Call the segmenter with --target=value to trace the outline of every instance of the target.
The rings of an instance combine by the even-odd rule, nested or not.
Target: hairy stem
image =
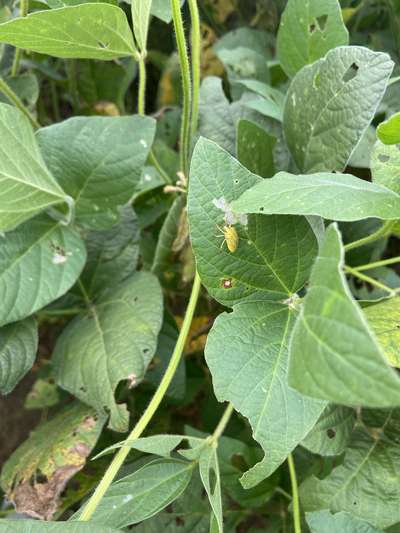
[[[292,454],[289,454],[288,459],[287,458],[289,470],[291,482],[292,492],[292,501],[293,513],[294,529],[295,533],[301,533],[301,523],[300,508],[298,490],[297,478],[296,473],[295,466]]]
[[[394,221],[387,221],[375,232],[368,236],[348,244],[344,248],[346,252],[353,249],[359,247],[369,244],[389,235],[392,229],[396,222]]]
[[[367,275],[363,274],[357,270],[347,266],[344,267],[345,272],[350,274],[374,286],[387,292],[391,295],[397,294],[395,290],[376,280]]]
[[[173,16],[173,20],[179,57],[183,92],[183,104],[180,147],[180,154],[181,168],[185,176],[188,177],[189,167],[189,161],[191,142],[191,126],[190,122],[191,114],[191,77],[189,60],[187,50],[187,46],[182,16],[180,4],[180,0],[171,0],[171,5]]]
[[[191,138],[193,139],[197,131],[198,124],[199,106],[200,87],[201,77],[201,34],[199,10],[197,4],[197,0],[189,0],[189,6],[191,18],[191,52],[192,74],[192,80],[193,86],[192,93],[191,116]]]
[[[190,299],[180,333],[168,366],[164,375],[151,401],[132,431],[125,441],[131,441],[140,437],[148,425],[161,403],[179,365],[189,332],[200,292],[201,282],[197,273],[192,288]],[[121,447],[106,471],[102,479],[84,509],[79,519],[81,521],[89,521],[99,504],[124,462],[131,448],[125,445]]]
[[[146,87],[147,77],[145,59],[141,58],[139,61],[139,78],[138,101],[138,113],[141,115],[145,115],[145,105]]]
[[[0,76],[0,91],[28,118],[32,125],[35,129],[39,129],[40,125],[33,115],[29,111],[25,106],[18,96]]]
[[[19,71],[20,61],[22,56],[23,50],[20,48],[16,48],[12,66],[11,70],[11,74],[12,76],[16,76],[17,75]],[[24,17],[27,16],[29,8],[29,0],[20,0],[20,17]]]

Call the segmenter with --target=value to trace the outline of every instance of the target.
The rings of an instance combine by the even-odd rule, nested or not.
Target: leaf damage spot
[[[344,74],[342,78],[345,83],[346,83],[352,80],[356,77],[359,70],[359,66],[354,62],[348,68]]]
[[[390,160],[390,157],[386,155],[382,154],[379,154],[378,156],[378,160],[383,163],[384,163]]]

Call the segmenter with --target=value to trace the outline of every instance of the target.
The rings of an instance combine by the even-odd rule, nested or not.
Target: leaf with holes
[[[0,25],[0,42],[4,42],[20,48],[28,49],[39,53],[64,58],[79,58],[112,60],[120,57],[137,55],[128,21],[123,10],[105,2],[83,4],[44,11],[37,11],[25,17],[13,19]]]
[[[154,354],[157,344],[157,338],[162,322],[162,296],[160,287],[155,277],[148,273],[137,273],[123,283],[114,288],[103,291],[98,299],[89,302],[89,309],[85,315],[79,316],[70,322],[58,339],[53,356],[53,360],[58,384],[101,413],[110,413],[110,427],[117,431],[127,431],[128,413],[125,404],[117,404],[114,395],[115,388],[121,380],[128,380],[132,387],[141,381]]]
[[[346,405],[360,405],[374,407],[387,407],[400,405],[400,381],[395,372],[389,367],[375,338],[370,330],[361,310],[352,297],[342,270],[344,253],[340,234],[336,225],[332,224],[328,229],[312,272],[308,291],[292,335],[290,347],[289,385],[305,395]]]
[[[0,231],[7,231],[13,229],[19,224],[32,217],[41,211],[55,205],[67,202],[71,205],[71,200],[56,182],[46,167],[35,140],[33,130],[28,120],[19,110],[8,105],[0,103],[0,137],[2,141],[0,147],[0,184],[1,188],[0,201]]]
[[[236,218],[229,205],[249,188],[263,180],[246,169],[235,159],[213,142],[201,138],[196,146],[192,161],[188,203],[188,210],[191,240],[197,263],[198,270],[204,284],[212,296],[225,305],[232,305],[244,298],[263,293],[276,300],[288,298],[299,290],[307,280],[310,268],[317,251],[317,241],[310,225],[305,218],[295,217],[268,217],[260,215]],[[239,237],[236,251],[231,253],[218,235],[218,227],[232,224]]]
[[[300,171],[307,173],[322,171],[343,171],[352,154],[374,116],[386,89],[387,83],[393,69],[393,63],[387,54],[374,52],[362,47],[340,47],[330,51],[324,58],[298,72],[291,83],[287,96],[284,112],[284,131],[289,148]]]
[[[326,408],[315,426],[302,442],[301,445],[313,453],[323,456],[327,456],[340,455],[346,448],[350,439],[356,420],[356,415],[353,409],[346,407],[329,404]]]
[[[259,181],[243,192],[239,198],[231,204],[234,212],[270,215],[282,214],[291,215],[319,216],[328,219],[340,221],[354,221],[369,218],[378,218],[386,220],[394,220],[400,218],[400,196],[396,193],[378,185],[361,179],[349,174],[338,174],[322,172],[308,175],[295,175],[284,172],[280,172],[270,179]]]
[[[387,188],[399,194],[400,194],[400,144],[390,145],[384,145],[381,141],[377,141],[371,153],[371,169],[373,182],[379,185]]]
[[[8,499],[14,503],[17,512],[26,514],[31,517],[50,520],[58,508],[60,496],[70,478],[84,466],[87,458],[95,444],[105,421],[105,417],[99,418],[93,409],[78,402],[67,406],[50,420],[37,427],[28,438],[11,456],[3,467],[1,478],[1,487],[6,493]]]
[[[348,44],[349,38],[347,30],[343,22],[340,4],[338,0],[289,0],[281,19],[277,40],[278,56],[282,67],[288,76],[293,76],[304,66],[310,64],[324,56],[327,52],[335,47]]]
[[[0,248],[0,296],[2,303],[0,311],[0,325],[20,320],[32,314],[58,298],[67,292],[77,280],[84,266],[86,258],[86,251],[82,240],[77,232],[54,220],[45,215],[41,215],[23,224],[7,234]]]
[[[212,444],[204,446],[199,457],[199,470],[201,479],[209,500],[212,510],[211,524],[215,520],[215,529],[209,529],[212,531],[223,533],[223,516],[221,490],[221,481],[218,457],[216,444]]]
[[[321,480],[312,475],[300,487],[300,499],[304,510],[310,512],[328,509],[332,512],[348,512],[361,519],[365,520],[373,526],[384,529],[400,521],[400,511],[397,503],[400,496],[400,471],[399,467],[400,449],[398,445],[387,441],[378,437],[374,438],[362,430],[358,430],[353,435],[352,441],[346,451],[343,463],[332,470],[328,476]],[[391,416],[389,412],[387,419]]]
[[[295,319],[295,312],[289,309],[288,305],[268,301],[264,298],[257,299],[236,305],[232,313],[219,315],[208,337],[205,353],[207,362],[213,378],[213,385],[218,400],[232,402],[236,410],[249,419],[253,432],[253,436],[263,447],[266,458],[243,476],[242,481],[245,487],[253,486],[270,475],[284,462],[288,455],[306,436],[315,424],[325,407],[326,403],[305,398],[287,385],[288,345]]]
[[[7,394],[11,392],[18,383],[31,368],[35,360],[38,344],[38,329],[36,321],[31,318],[26,319],[0,328],[0,394]]]
[[[139,183],[142,171],[152,144],[155,131],[155,122],[152,118],[137,116],[124,117],[75,117],[60,123],[41,129],[37,135],[39,144],[42,150],[45,161],[60,185],[76,202],[75,209],[77,220],[87,226],[97,228],[97,217],[101,214],[115,214],[118,207],[129,201]]]

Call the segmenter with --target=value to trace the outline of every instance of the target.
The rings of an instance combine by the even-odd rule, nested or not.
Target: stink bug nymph
[[[221,232],[224,239],[221,245],[221,249],[225,242],[230,253],[234,253],[238,247],[239,241],[239,237],[237,232],[235,228],[231,225],[226,224],[221,229],[218,225],[217,227]]]

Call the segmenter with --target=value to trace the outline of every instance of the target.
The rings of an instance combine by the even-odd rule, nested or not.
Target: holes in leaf
[[[234,182],[235,184],[239,184],[239,180],[237,179],[235,179]]]
[[[87,391],[86,387],[82,386],[78,389],[83,393],[86,393]]]
[[[314,33],[317,29],[321,32],[324,32],[325,30],[328,18],[328,15],[322,15],[320,16],[315,18],[313,22],[309,24],[309,32],[310,34]]]
[[[264,207],[260,207],[259,210],[261,212],[265,211],[264,210]]]
[[[144,348],[142,351],[144,355],[148,354],[150,351],[150,349],[148,348]]]
[[[108,48],[108,44],[106,44],[101,41],[97,41],[97,42],[99,46],[99,47],[104,49]]]
[[[138,297],[136,295],[133,299],[134,302],[136,303],[138,301]]]
[[[313,87],[318,90],[321,84],[321,77],[319,72],[317,72],[313,79]]]
[[[223,279],[221,283],[222,284],[222,288],[227,289],[231,289],[233,286],[232,280],[230,279]]]
[[[39,484],[43,484],[47,483],[48,479],[46,475],[44,475],[41,471],[37,471],[37,472],[35,476],[35,483]]]
[[[359,66],[354,62],[353,62],[344,74],[342,80],[346,83],[354,79],[357,75],[359,68]]]
[[[386,155],[382,154],[380,154],[379,153],[378,158],[379,161],[384,163],[390,160],[390,157]]]
[[[322,31],[320,32],[324,32],[325,30],[328,18],[328,15],[322,15],[318,17],[317,16],[316,20],[320,30]]]
[[[333,439],[336,435],[336,430],[332,428],[329,428],[326,433],[327,433],[327,435],[329,439]]]
[[[211,495],[214,495],[216,489],[217,481],[217,476],[215,471],[214,468],[211,467],[209,473],[209,477],[210,491]]]

